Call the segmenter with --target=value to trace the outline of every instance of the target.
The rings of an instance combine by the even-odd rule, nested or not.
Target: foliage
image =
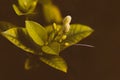
[[[0,34],[11,42],[16,46],[29,53],[29,54],[33,54],[33,56],[29,56],[27,60],[26,58],[25,65],[25,69],[29,70],[29,69],[40,66],[39,65],[39,61],[41,61],[45,63],[54,68],[64,72],[67,72],[68,66],[67,68],[67,64],[65,61],[59,54],[60,52],[68,47],[73,45],[77,43],[83,39],[89,36],[93,31],[89,26],[78,24],[70,24],[71,20],[71,16],[64,17],[63,21],[59,10],[57,6],[53,4],[51,0],[18,0],[18,4],[16,7],[16,4],[13,4],[13,8],[17,15],[25,15],[26,17],[35,13],[35,10],[38,3],[42,5],[44,14],[46,21],[50,24],[47,26],[43,26],[40,24],[32,20],[26,19],[25,23],[25,27],[19,27],[12,24],[8,22],[0,22]],[[33,57],[36,56],[38,57]]]

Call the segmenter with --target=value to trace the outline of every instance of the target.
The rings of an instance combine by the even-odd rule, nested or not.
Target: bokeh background
[[[87,38],[80,42],[81,43],[89,44],[95,46],[94,48],[85,47],[81,46],[73,46],[67,49],[61,53],[61,56],[63,56],[67,62],[69,67],[68,74],[66,74],[60,71],[58,71],[50,67],[43,63],[39,63],[41,64],[40,68],[34,69],[33,69],[29,71],[24,70],[24,62],[27,57],[25,52],[20,49],[16,47],[7,40],[4,38],[0,36],[0,80],[120,80],[120,1],[118,0],[53,0],[53,1],[60,9],[64,18],[67,15],[71,15],[73,20],[72,19],[72,23],[79,23],[88,25],[95,30],[93,34]],[[16,15],[12,8],[12,4],[17,2],[17,0],[0,0],[0,21],[8,21],[14,24],[21,26],[23,26],[25,18],[23,16],[21,17]],[[44,22],[41,15],[35,19],[35,20],[39,22],[44,25]]]

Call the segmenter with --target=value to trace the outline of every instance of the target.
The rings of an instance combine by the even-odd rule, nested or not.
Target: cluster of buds
[[[52,36],[56,38],[54,40],[58,41],[57,40],[60,42],[61,42],[67,38],[67,37],[66,33],[69,32],[70,28],[70,24],[71,20],[72,19],[70,15],[69,15],[67,16],[63,19],[62,29],[58,28],[56,24],[54,22],[53,24],[53,28],[55,31],[56,33],[57,31],[57,36],[55,36],[55,34]],[[68,45],[67,43],[66,45]]]
[[[69,16],[66,16],[63,20],[62,31],[59,32],[58,36],[59,35],[58,37],[57,37],[59,41],[60,42],[61,42],[67,38],[66,32],[67,33],[70,29],[70,23],[72,18],[70,17],[72,16],[67,15]],[[55,24],[53,24],[55,30],[60,31],[59,30],[57,30],[57,28]],[[67,45],[68,45],[68,44],[67,43]]]

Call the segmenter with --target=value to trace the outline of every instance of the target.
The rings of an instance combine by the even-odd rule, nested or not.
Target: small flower
[[[64,32],[68,32],[70,28],[70,24],[72,17],[68,15],[69,16],[66,16],[63,20],[63,30]]]

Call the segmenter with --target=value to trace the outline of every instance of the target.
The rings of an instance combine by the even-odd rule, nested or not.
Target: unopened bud
[[[69,46],[70,44],[66,42],[65,45],[65,46]]]
[[[68,15],[69,16],[66,16],[63,20],[63,24],[70,24],[72,17]]]
[[[64,26],[63,24],[64,30],[64,32],[68,32],[70,28],[70,24],[65,24]]]
[[[72,16],[67,15],[69,16],[66,16],[63,20],[63,30],[64,32],[68,32],[70,28],[70,23],[72,18],[70,17]]]
[[[62,36],[62,40],[64,40],[68,37],[65,35],[64,35]]]
[[[57,28],[56,24],[54,22],[53,25],[54,30],[58,29]]]

